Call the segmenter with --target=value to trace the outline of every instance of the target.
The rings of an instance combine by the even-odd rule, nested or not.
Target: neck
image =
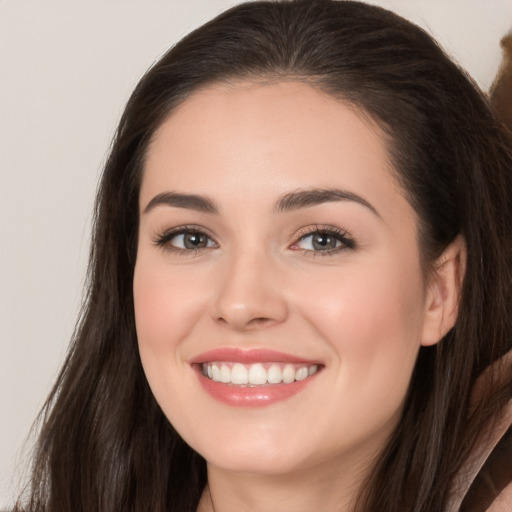
[[[362,465],[341,471],[339,463],[334,467],[313,467],[286,475],[251,474],[228,471],[208,463],[208,484],[203,493],[197,512],[267,512],[272,509],[282,512],[302,511],[307,512],[315,512],[319,510],[328,510],[334,512],[354,512],[355,503],[361,487],[368,473]]]

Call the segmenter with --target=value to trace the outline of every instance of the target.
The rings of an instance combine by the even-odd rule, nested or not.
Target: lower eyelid
[[[339,244],[336,245],[336,247],[324,249],[323,250],[312,248],[306,248],[296,247],[295,251],[296,250],[306,252],[306,253],[323,254],[328,255],[326,254],[331,254],[344,250],[350,249],[350,247],[346,244],[340,241],[339,240]]]

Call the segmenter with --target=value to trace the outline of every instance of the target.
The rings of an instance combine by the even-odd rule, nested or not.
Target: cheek
[[[201,294],[197,294],[197,288],[188,272],[171,271],[162,259],[158,261],[143,254],[138,257],[134,275],[134,303],[136,328],[140,358],[149,385],[157,401],[169,420],[173,422],[176,411],[187,411],[187,404],[183,402],[183,394],[180,390],[184,384],[183,374],[187,370],[183,355],[183,342],[197,323],[197,312],[200,308],[197,303],[201,300]]]
[[[360,270],[354,266],[349,274],[342,273],[327,280],[317,280],[314,288],[310,290],[308,303],[302,306],[305,315],[332,347],[337,363],[344,370],[339,372],[340,386],[361,396],[367,391],[369,395],[391,392],[398,400],[398,394],[405,394],[420,344],[423,316],[422,284],[416,272],[404,272],[398,265],[389,265],[380,267],[363,266]]]
[[[198,313],[201,309],[198,303],[202,300],[202,295],[196,291],[199,283],[195,283],[189,272],[181,272],[169,267],[162,258],[158,260],[143,253],[138,256],[135,269],[133,288],[136,328],[140,358],[149,385],[157,401],[167,417],[173,423],[176,418],[183,420],[183,411],[187,411],[186,393],[184,389],[185,383],[183,376],[188,369],[183,357],[183,342],[198,322]]]
[[[141,353],[147,348],[167,351],[187,336],[197,320],[197,315],[201,308],[199,304],[203,299],[197,288],[198,284],[188,272],[180,272],[141,258],[137,262],[134,275],[134,300],[136,327]]]

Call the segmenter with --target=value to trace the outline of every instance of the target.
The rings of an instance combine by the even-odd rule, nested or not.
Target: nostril
[[[253,318],[246,322],[244,322],[244,328],[259,327],[263,327],[276,321],[271,318],[265,317],[257,317]],[[217,318],[217,322],[224,324],[232,324],[234,323],[221,316]]]
[[[246,326],[248,328],[257,328],[266,327],[272,325],[277,322],[274,319],[266,317],[256,317],[249,321]]]
[[[261,324],[268,323],[272,321],[270,318],[264,317],[257,317],[259,318],[255,318],[250,321],[249,324],[257,324],[255,325]]]

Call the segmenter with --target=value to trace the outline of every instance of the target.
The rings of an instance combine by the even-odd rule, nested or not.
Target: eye
[[[346,231],[336,228],[328,228],[314,227],[316,228],[310,229],[308,233],[301,236],[298,241],[293,244],[291,248],[293,250],[303,250],[307,252],[316,252],[331,253],[346,249],[351,249],[355,247],[354,241]]]
[[[154,241],[156,245],[170,251],[194,252],[203,249],[213,248],[218,246],[210,236],[196,228],[180,227],[182,228],[176,228],[166,232]]]
[[[170,239],[168,243],[178,248],[185,249],[191,249],[193,250],[213,246],[212,242],[206,234],[198,232],[188,232],[175,235]]]

